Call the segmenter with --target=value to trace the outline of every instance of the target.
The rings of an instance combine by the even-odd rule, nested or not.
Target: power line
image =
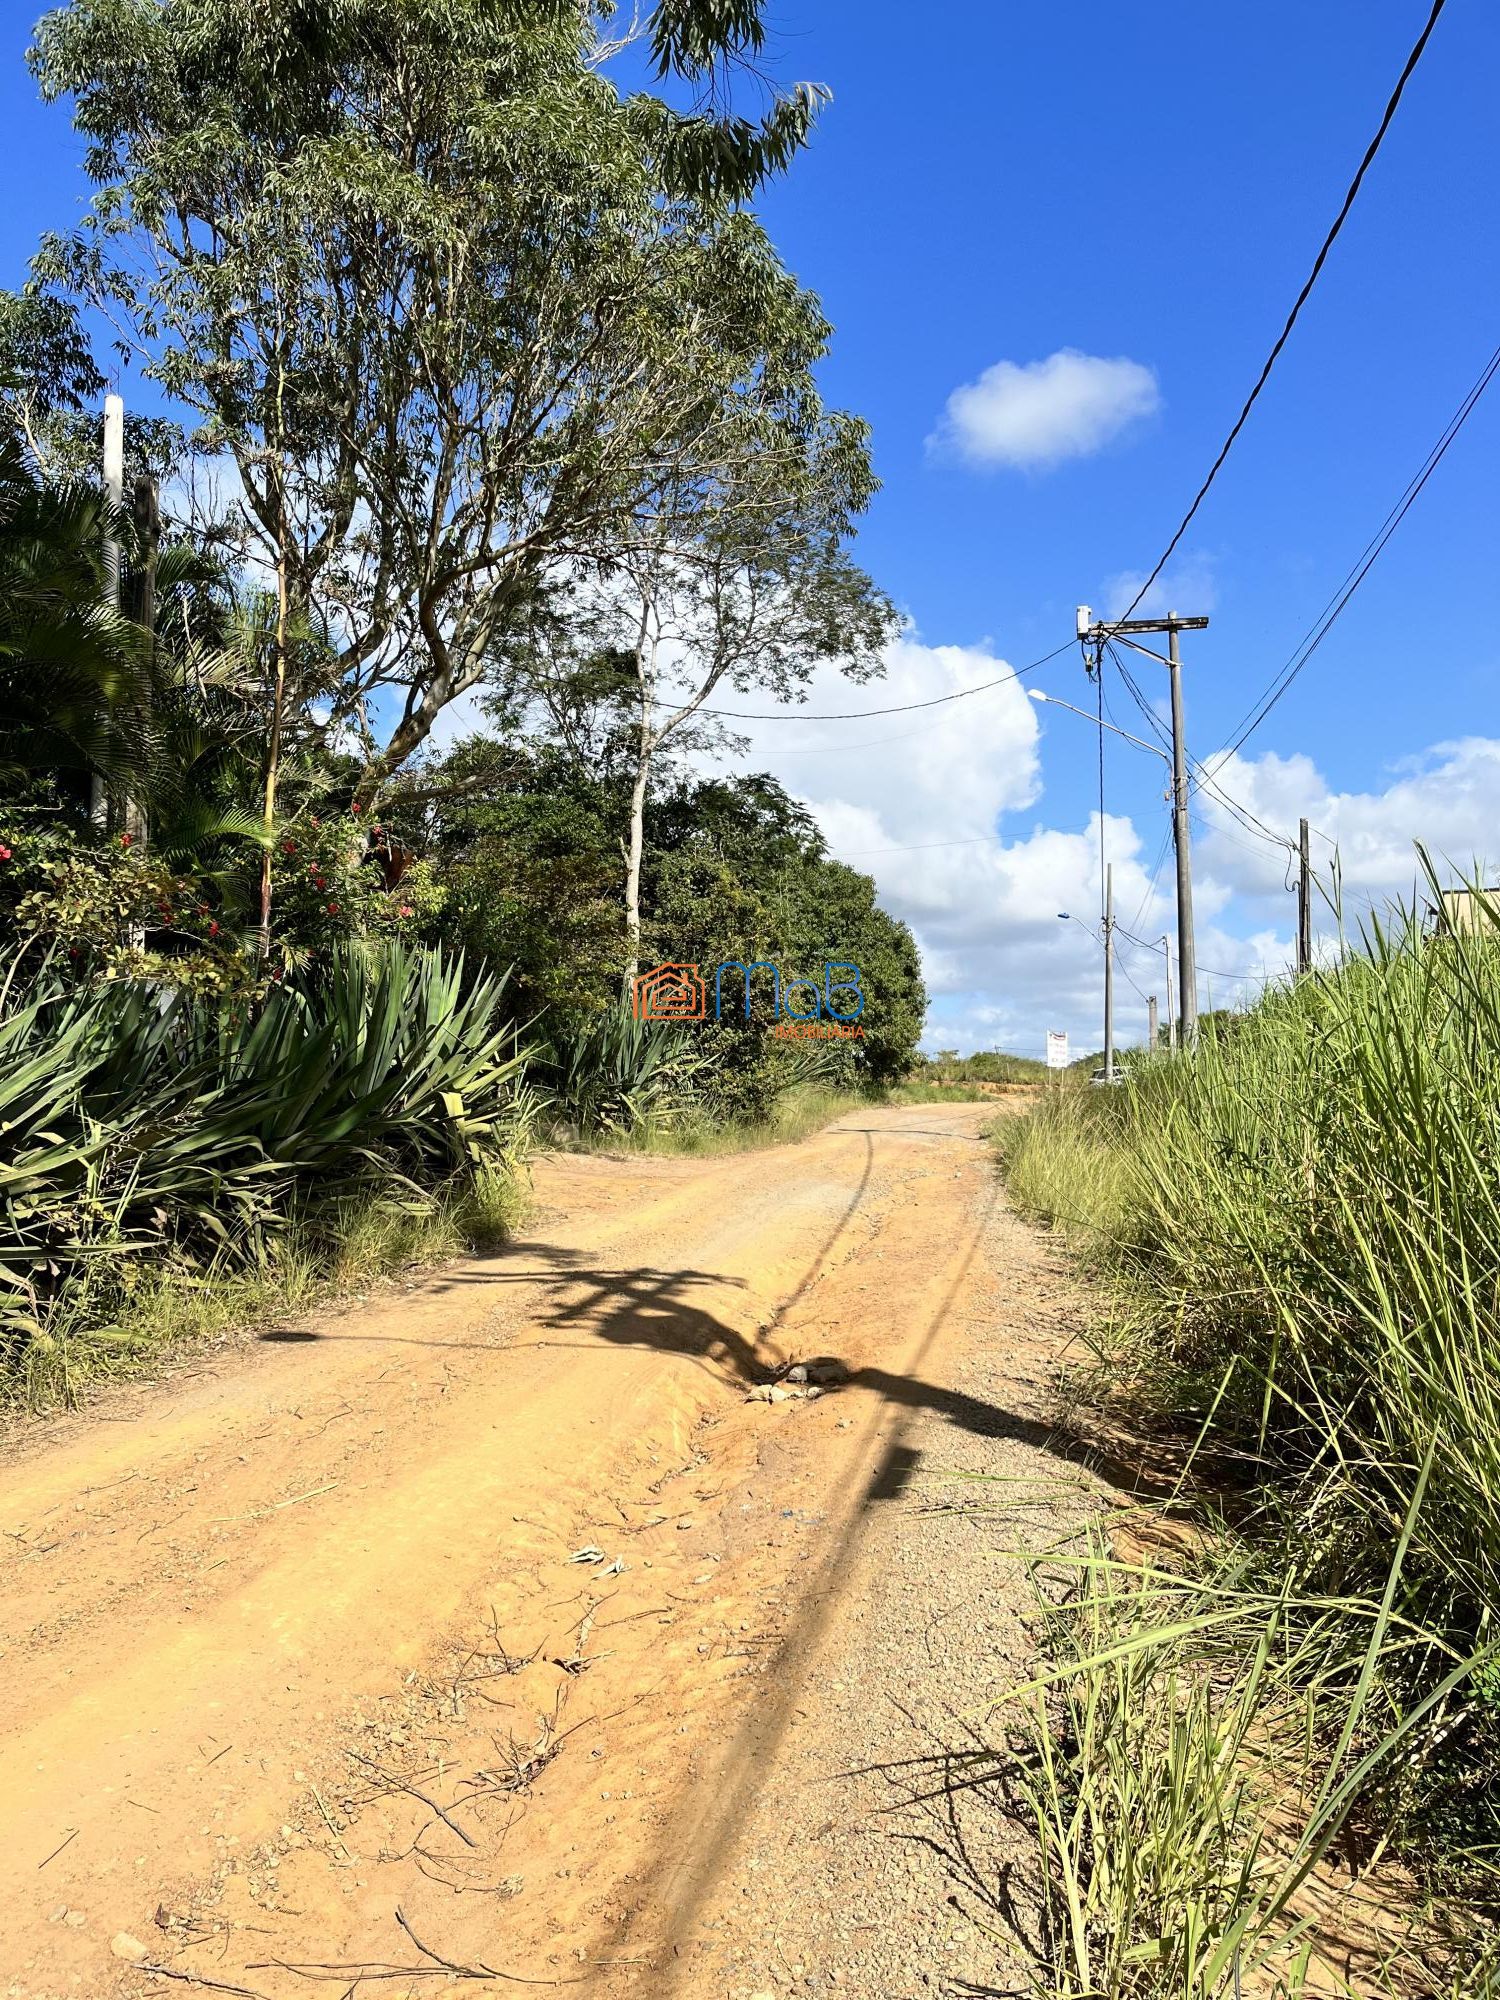
[[[833,859],[846,859],[851,856],[860,856],[921,851],[975,844],[999,843],[999,833],[992,833],[984,836],[967,837],[954,840],[910,845],[899,845],[861,850],[848,850],[833,855]]]
[[[1233,741],[1221,755],[1226,759],[1235,754],[1272,711],[1316,651],[1369,572],[1447,452],[1500,368],[1500,347],[1497,347],[1412,480],[1312,628],[1240,725]]]
[[[1171,840],[1171,826],[1169,822],[1163,834],[1156,858],[1155,863],[1139,906],[1132,922],[1141,921],[1155,891]]]
[[[881,708],[808,715],[795,708],[787,707],[771,712],[742,712],[700,706],[693,714],[743,721],[787,721],[818,722],[868,719],[931,708],[961,700],[1016,681],[1038,669],[1072,648],[1074,641],[1068,640],[1050,652],[1020,668],[987,682],[938,697]]]
[[[1209,967],[1194,959],[1194,970],[1212,977],[1227,979],[1231,981],[1252,980],[1269,983],[1283,975],[1276,973],[1235,972]],[[1143,940],[1117,923],[1116,930],[1138,947],[1156,954],[1161,952],[1161,943]]]
[[[1191,768],[1190,781],[1195,788],[1204,788],[1248,831],[1280,849],[1289,849],[1293,845],[1286,837],[1265,826],[1246,806],[1232,798],[1215,780],[1214,774],[1189,754],[1186,759]],[[1115,647],[1109,643],[1110,655],[1137,707],[1164,743],[1168,740],[1151,706]]]
[[[1204,789],[1249,832],[1279,849],[1291,849],[1294,845],[1287,836],[1278,834],[1259,820],[1247,806],[1231,797],[1217,781],[1215,773],[1189,754],[1190,782],[1194,789]],[[1110,654],[1139,710],[1164,742],[1168,741],[1151,706],[1115,647],[1110,643]]]
[[[1378,128],[1363,157],[1305,281],[1253,387],[1200,488],[1163,553],[1136,594],[1123,616],[1130,617],[1179,545],[1244,426],[1273,369],[1347,219],[1365,177],[1389,129],[1406,86],[1423,54],[1446,0],[1434,0],[1429,17],[1407,59],[1388,102]]]

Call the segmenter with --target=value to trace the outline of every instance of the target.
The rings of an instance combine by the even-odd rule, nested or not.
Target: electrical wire
[[[1278,834],[1258,819],[1248,807],[1228,794],[1205,765],[1189,756],[1185,760],[1189,768],[1190,788],[1203,788],[1248,831],[1279,849],[1294,847],[1287,836]],[[1112,642],[1107,642],[1110,653],[1136,706],[1166,745],[1170,742],[1150,704]]]
[[[1500,347],[1496,348],[1424,462],[1321,614],[1287,662],[1238,726],[1233,742],[1219,755],[1223,760],[1237,753],[1251,734],[1260,727],[1323,642],[1437,468],[1500,369]]]
[[[1231,981],[1252,980],[1268,983],[1282,976],[1281,973],[1234,972],[1210,967],[1194,960],[1194,971],[1210,977],[1223,978]],[[1155,943],[1140,938],[1117,922],[1114,928],[1118,934],[1125,937],[1140,948],[1156,954],[1162,950],[1159,942]]]
[[[1131,923],[1140,923],[1156,888],[1172,838],[1172,829],[1169,821],[1159,846],[1154,866],[1140,904]]]
[[[1162,572],[1199,509],[1250,415],[1321,273],[1330,252],[1351,211],[1365,177],[1391,125],[1406,86],[1422,56],[1446,1],[1434,0],[1427,22],[1406,60],[1377,129],[1346,192],[1341,207],[1318,252],[1311,269],[1254,384],[1207,475],[1163,553],[1141,585],[1123,616],[1129,618]]]
[[[693,714],[742,721],[787,721],[816,722],[871,719],[883,716],[932,708],[968,698],[1014,682],[1037,670],[1071,649],[1074,642],[1071,638],[1048,653],[1020,668],[986,682],[941,696],[881,708],[807,715],[793,706],[769,712],[749,712],[731,711],[703,706],[693,710]]]

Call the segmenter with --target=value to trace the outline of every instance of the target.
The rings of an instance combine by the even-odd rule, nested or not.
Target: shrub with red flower
[[[273,932],[282,950],[292,959],[309,956],[313,946],[346,939],[414,934],[441,906],[444,899],[428,863],[412,862],[398,880],[390,868],[384,827],[362,824],[353,811],[326,820],[310,813],[298,818],[278,839],[273,860]]]
[[[8,865],[0,878],[0,951],[18,942],[56,942],[82,976],[148,979],[157,983],[206,991],[247,982],[249,971],[229,939],[211,947],[200,920],[211,910],[204,885],[172,871],[128,834],[108,834],[69,823],[59,815],[17,808],[0,823],[0,856]]]

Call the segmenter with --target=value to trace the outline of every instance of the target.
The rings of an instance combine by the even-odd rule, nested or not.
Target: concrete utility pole
[[[1148,998],[1148,1050],[1154,1054],[1157,1048],[1159,1028],[1158,1017],[1158,1003],[1156,994],[1150,994]]]
[[[1105,868],[1105,906],[1103,924],[1104,956],[1104,1075],[1107,1084],[1112,1084],[1115,1076],[1113,991],[1113,930],[1114,926],[1112,868],[1112,863]]]
[[[1165,989],[1167,1040],[1169,1050],[1175,1050],[1177,1043],[1177,1035],[1174,1011],[1170,936],[1164,933],[1160,941],[1165,953]]]
[[[1312,952],[1311,931],[1311,887],[1309,821],[1304,817],[1299,820],[1299,873],[1298,896],[1297,969],[1299,976],[1310,972]]]
[[[1168,631],[1173,757],[1173,821],[1177,884],[1180,989],[1180,1017],[1183,1046],[1192,1048],[1197,1034],[1197,989],[1185,735],[1178,636],[1180,630],[1175,613],[1169,613]]]
[[[1173,827],[1176,862],[1180,993],[1179,1016],[1181,1045],[1190,1048],[1196,1040],[1198,1010],[1192,895],[1187,766],[1178,638],[1180,631],[1207,629],[1208,617],[1182,617],[1172,610],[1164,620],[1126,619],[1114,622],[1094,621],[1089,606],[1079,606],[1077,614],[1078,639],[1101,646],[1116,639],[1168,667],[1170,684],[1173,782],[1172,787]],[[1169,644],[1166,657],[1136,643],[1136,635],[1167,634]]]

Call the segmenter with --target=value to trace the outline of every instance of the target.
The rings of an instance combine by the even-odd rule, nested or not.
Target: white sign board
[[[1066,1032],[1048,1031],[1046,1039],[1046,1063],[1050,1069],[1062,1069],[1068,1067],[1069,1057],[1068,1037]]]

